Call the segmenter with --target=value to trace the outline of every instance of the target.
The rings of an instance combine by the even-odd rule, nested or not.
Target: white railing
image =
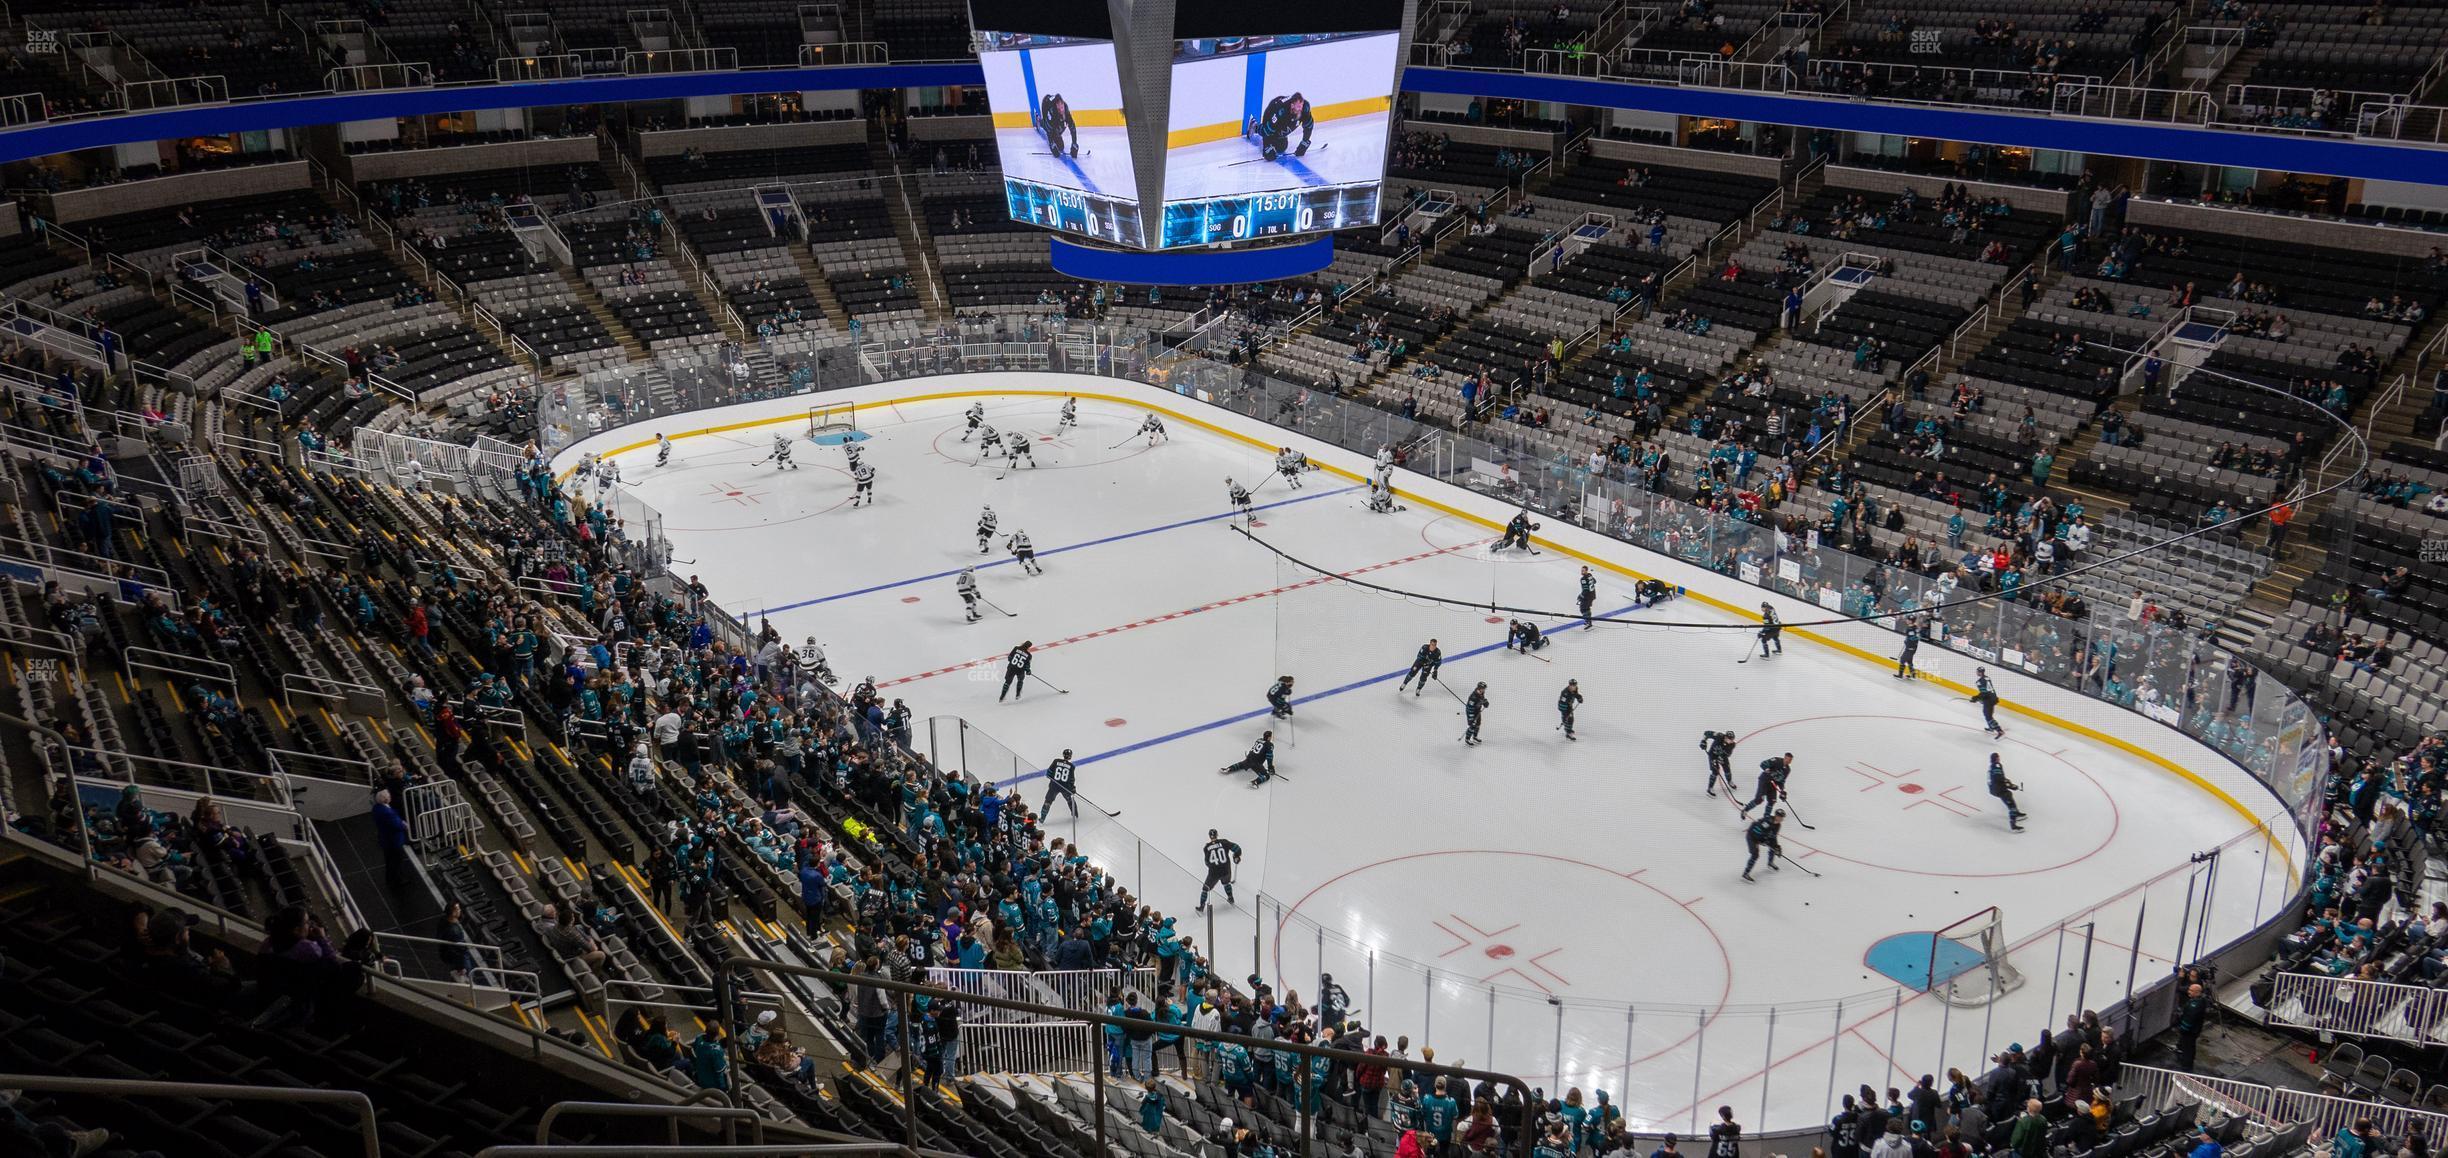
[[[2383,1104],[2375,1100],[2339,1097],[2127,1063],[2120,1067],[2117,1091],[2120,1096],[2144,1095],[2146,1104],[2161,1108],[2193,1103],[2230,1116],[2243,1117],[2273,1129],[2308,1127],[2310,1140],[2324,1141],[2367,1117],[2385,1137],[2403,1137],[2407,1127],[2419,1121],[2434,1139],[2448,1129],[2448,1115]]]
[[[930,968],[927,983],[972,995],[1055,1005],[1069,1009],[1097,1012],[1106,1010],[1114,994],[1134,992],[1151,1001],[1156,990],[1157,970],[1143,968],[1037,972]]]
[[[2393,1040],[2426,1047],[2448,1044],[2448,990],[2313,974],[2281,973],[2275,976],[2265,1012],[2267,1020],[2328,1033]]]

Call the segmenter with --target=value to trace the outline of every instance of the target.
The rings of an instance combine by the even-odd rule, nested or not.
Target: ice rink
[[[1383,174],[1387,147],[1388,113],[1372,112],[1317,122],[1309,152],[1302,156],[1287,155],[1271,163],[1263,159],[1257,141],[1237,136],[1168,150],[1163,198],[1170,203],[1266,192],[1379,181]]]
[[[1031,127],[999,128],[995,132],[998,160],[1005,175],[1057,188],[1074,189],[1105,196],[1137,200],[1126,126],[1080,126],[1077,130],[1079,149],[1077,156],[1051,154],[1045,136]]]
[[[966,398],[858,406],[879,499],[855,509],[840,449],[797,442],[798,471],[759,465],[778,427],[686,436],[661,470],[647,447],[619,459],[638,499],[662,512],[676,554],[741,618],[822,641],[845,681],[869,675],[916,710],[919,748],[990,779],[1021,776],[1035,806],[1038,770],[1065,747],[1077,751],[1082,791],[1107,810],[1051,823],[1181,926],[1229,977],[1257,971],[1308,997],[1323,970],[1349,991],[1371,1030],[1435,1046],[1439,1061],[1504,1069],[1551,1088],[1605,1089],[1644,1128],[1685,1128],[1727,1103],[1750,1129],[1797,1127],[1824,1118],[1832,1093],[1965,1067],[2079,1008],[2107,1006],[2198,943],[2214,947],[2258,923],[2292,887],[2287,853],[2201,784],[2106,742],[2012,715],[1993,743],[1962,696],[1808,641],[1749,663],[1748,630],[1695,598],[1632,611],[1632,574],[1603,570],[1597,609],[1628,624],[1543,619],[1554,643],[1533,657],[1504,650],[1502,616],[1363,591],[1293,565],[1230,529],[1225,477],[1257,486],[1256,537],[1323,568],[1414,592],[1559,610],[1571,607],[1580,563],[1559,553],[1496,557],[1488,525],[1425,507],[1372,515],[1352,480],[1319,470],[1291,489],[1259,449],[1177,420],[1158,446],[1133,435],[1144,410],[1087,400],[1078,430],[1056,432],[1056,397],[990,398],[990,422],[1032,435],[1038,464],[1008,473],[961,439]],[[1957,1008],[1897,986],[1864,961],[1883,938],[1937,929],[1992,905],[2001,908],[2023,985],[1986,1008]],[[1704,794],[1703,728],[1740,734],[1734,767],[1747,797],[1762,757],[1794,752],[1792,866],[1743,881],[1743,822],[1725,799]],[[1244,846],[1236,905],[1194,918],[1196,856],[1210,826]],[[997,544],[981,556],[973,529],[984,504],[1034,540],[1045,574],[1027,576]],[[1262,787],[1218,771],[1273,725],[1282,777]],[[2029,832],[2012,834],[1982,775],[1993,751],[2022,785]],[[1416,647],[1433,635],[1446,653],[1441,685],[1416,696],[1395,688]],[[1024,639],[1037,644],[1039,682],[999,702],[1002,653]],[[1465,747],[1456,696],[1485,680],[1492,704],[1480,747]],[[996,611],[965,623],[952,577],[972,563]],[[1264,691],[1278,674],[1297,677],[1296,717],[1270,721]],[[1559,731],[1555,697],[1569,678],[1587,695],[1573,741]],[[1926,646],[1924,669],[1968,682],[1970,660]],[[1606,561],[1637,572],[1659,561],[1626,546]],[[2220,847],[2215,881],[2189,855]]]

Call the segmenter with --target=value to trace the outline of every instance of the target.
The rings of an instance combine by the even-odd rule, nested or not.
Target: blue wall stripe
[[[1076,244],[1056,234],[1048,234],[1053,267],[1057,272],[1084,280],[1118,282],[1133,285],[1194,285],[1239,284],[1299,277],[1331,266],[1334,255],[1331,234],[1321,234],[1301,243],[1228,250],[1124,251]]]
[[[1821,128],[2328,175],[2448,185],[2448,149],[1985,110],[1952,109],[1458,69],[1410,68],[1403,73],[1403,91],[1541,101]],[[982,84],[982,70],[973,62],[840,66],[462,85],[410,90],[277,98],[47,123],[0,131],[0,163],[125,143],[475,110],[610,103],[791,91],[823,91]]]

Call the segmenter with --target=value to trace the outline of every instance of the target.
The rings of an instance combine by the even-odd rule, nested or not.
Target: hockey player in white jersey
[[[1043,575],[1043,570],[1037,563],[1032,543],[1024,530],[1015,530],[1006,543],[1007,548],[1029,575]]]
[[[1078,404],[1076,397],[1066,397],[1061,409],[1057,428],[1058,432],[1065,429],[1074,428],[1078,425],[1077,408]]]
[[[847,467],[854,471],[860,466],[863,459],[864,451],[858,442],[853,440],[845,440],[842,444]]]
[[[992,506],[986,506],[979,517],[977,527],[978,553],[984,554],[988,552],[998,524],[998,518]]]
[[[974,434],[978,433],[984,422],[985,409],[982,402],[973,402],[965,413],[966,427],[959,441],[968,442]]]
[[[1280,449],[1275,461],[1276,469],[1285,479],[1290,488],[1297,489],[1302,487],[1302,476],[1307,468],[1306,456],[1288,447]]]
[[[657,447],[656,467],[668,465],[672,450],[672,445],[668,436],[658,432],[655,436]]]
[[[1157,414],[1148,413],[1138,429],[1138,433],[1146,436],[1148,446],[1152,447],[1161,440],[1170,441],[1164,426]]]
[[[769,458],[776,464],[777,470],[786,469],[796,470],[799,466],[792,461],[792,449],[788,436],[776,435],[774,446]]]
[[[964,604],[967,622],[977,622],[983,617],[978,609],[981,593],[973,567],[964,567],[956,579],[956,590]]]
[[[1033,456],[1033,441],[1027,433],[1020,431],[1012,431],[1004,438],[1007,458],[1007,467],[1015,467],[1025,462],[1032,470],[1037,466]]]
[[[1227,481],[1229,501],[1236,516],[1245,519],[1252,517],[1252,496],[1250,490],[1228,476]]]
[[[979,456],[981,460],[1002,448],[1002,436],[991,423],[983,423],[978,428],[980,452]]]
[[[876,472],[873,467],[862,462],[854,467],[851,474],[856,486],[851,506],[872,505],[874,500],[873,489]]]

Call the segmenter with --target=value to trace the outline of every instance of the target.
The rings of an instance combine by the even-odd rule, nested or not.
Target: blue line
[[[1288,152],[1279,158],[1279,163],[1289,172],[1298,177],[1308,186],[1317,186],[1327,184],[1327,180],[1313,171],[1297,157]]]
[[[1265,94],[1266,54],[1262,52],[1246,55],[1244,92],[1242,121],[1237,135],[1245,135],[1261,115],[1267,99]]]
[[[1243,722],[1271,714],[1271,707],[1251,710],[1078,759],[1074,766],[1083,766]],[[1295,698],[1292,702],[1298,705],[1325,699],[1406,675],[1407,668],[1363,678],[1337,687]],[[1509,647],[1509,640],[1471,649],[1446,658],[1443,663],[1456,663]],[[1008,786],[1041,777],[1045,774],[1039,769],[997,782],[997,786]],[[1602,614],[1608,618],[1646,609],[1642,604],[1636,603]],[[1546,634],[1553,635],[1565,630],[1587,629],[1586,625],[1574,621]]]
[[[895,581],[762,609],[754,614],[765,616],[958,575],[961,569],[957,568],[907,579]],[[1036,552],[1042,558],[1233,517],[1237,512],[1227,511]],[[1347,487],[1289,498],[1255,506],[1253,510],[1262,511],[1345,494],[1364,489],[1360,484]],[[1006,558],[974,565],[981,570],[1014,564],[1017,560]]]

